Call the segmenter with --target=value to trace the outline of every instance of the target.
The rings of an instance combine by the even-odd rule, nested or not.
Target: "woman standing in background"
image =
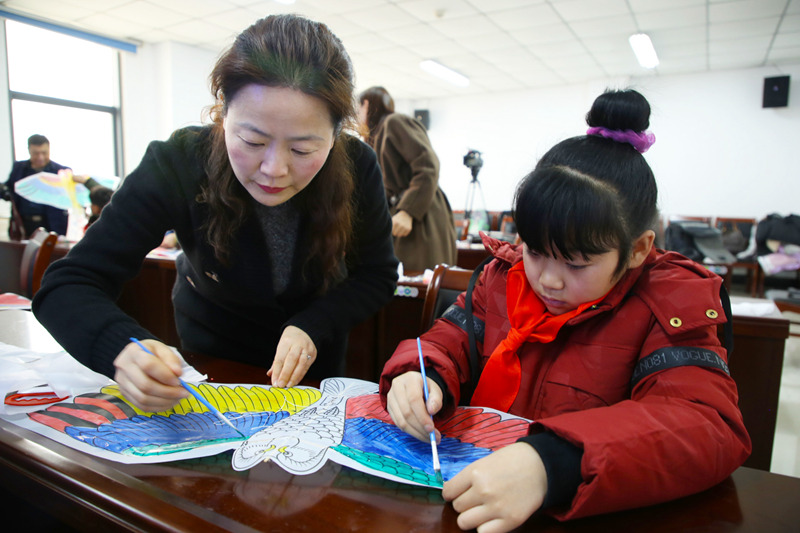
[[[377,153],[392,216],[392,231],[395,253],[407,271],[421,271],[441,263],[455,265],[457,256],[455,227],[451,207],[444,192],[438,187],[439,171],[439,161],[422,124],[414,118],[395,112],[393,99],[384,87],[371,87],[360,94],[359,122],[368,129],[367,140]]]

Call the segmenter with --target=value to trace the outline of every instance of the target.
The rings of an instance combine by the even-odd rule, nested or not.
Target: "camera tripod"
[[[478,178],[479,167],[472,167],[472,179],[468,186],[467,197],[464,213],[465,220],[469,221],[468,234],[477,234],[478,231],[491,229],[483,226],[485,222],[488,227],[488,220],[484,219],[483,223],[475,224],[480,227],[473,227],[476,221],[472,221],[472,217],[476,194],[479,194],[483,210],[478,212],[487,214],[486,204],[481,185]]]

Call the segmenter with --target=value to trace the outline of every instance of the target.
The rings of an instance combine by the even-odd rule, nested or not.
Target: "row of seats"
[[[4,272],[0,279],[0,293],[10,292],[30,298],[39,290],[44,273],[51,261],[51,256],[59,236],[54,232],[49,232],[39,227],[29,239],[21,242],[9,241],[0,241],[0,263]]]
[[[512,235],[516,233],[513,218],[510,211],[487,211],[488,231],[498,231]],[[466,218],[464,210],[457,210],[453,212],[457,236],[458,240],[464,240],[468,239],[470,221]]]
[[[764,293],[765,275],[756,258],[754,245],[751,251],[751,246],[754,242],[755,233],[758,222],[756,218],[697,216],[673,215],[662,215],[656,242],[661,247],[665,246],[664,235],[667,225],[677,221],[694,221],[706,223],[710,226],[719,229],[722,234],[723,245],[735,256],[749,250],[747,256],[729,264],[709,265],[726,267],[722,275],[725,281],[726,289],[731,290],[734,272],[743,270],[745,274],[745,290],[751,297],[763,297]]]
[[[702,222],[720,230],[724,246],[735,256],[747,251],[747,255],[732,263],[708,264],[712,267],[725,267],[717,269],[725,280],[726,286],[730,291],[734,275],[743,273],[745,277],[745,292],[753,297],[764,297],[766,276],[756,257],[754,245],[755,232],[758,224],[757,218],[710,216],[688,216],[672,214],[665,214],[660,219],[656,232],[656,245],[661,248],[665,248],[665,232],[670,223],[677,221],[693,221]],[[512,236],[516,235],[516,229],[510,211],[489,211],[487,214],[489,231],[498,231]],[[468,239],[470,222],[463,211],[454,211],[454,216],[457,238],[462,241]]]

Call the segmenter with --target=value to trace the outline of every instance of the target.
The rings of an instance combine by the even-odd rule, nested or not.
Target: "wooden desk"
[[[471,270],[476,268],[490,254],[485,248],[482,243],[468,243],[465,241],[459,241],[457,244],[457,257],[456,266]]]
[[[22,242],[14,241],[0,240],[0,293],[9,292],[17,294],[21,294],[20,275],[20,271],[22,258],[25,246]]]
[[[0,419],[0,486],[81,531],[190,531],[194,532],[311,531],[401,532],[416,531],[457,532],[456,514],[435,489],[413,487],[362,474],[331,463],[310,476],[292,476],[271,463],[263,463],[246,472],[234,472],[230,465],[230,452],[207,458],[148,465],[125,465],[86,455]],[[655,531],[797,532],[800,516],[797,497],[800,492],[800,479],[742,467],[724,482],[707,491],[666,504],[563,523],[541,515],[530,520],[518,531],[554,532]],[[0,316],[0,341],[25,346],[29,342],[49,343],[48,335],[28,311],[1,311]],[[248,382],[262,374],[245,365],[188,354],[186,359],[218,382]],[[12,509],[5,516],[12,523],[31,519]],[[22,325],[25,335],[16,333]]]
[[[734,339],[734,353],[730,360],[730,370],[739,387],[740,406],[746,426],[753,440],[753,452],[744,465],[765,470],[770,468],[777,416],[778,398],[785,342],[789,335],[789,322],[781,318],[768,318],[735,316],[733,321]],[[418,336],[421,332],[420,320],[427,284],[420,282],[402,284],[399,292],[407,296],[395,296],[391,302],[372,317],[355,327],[350,333],[345,375],[376,382],[384,365],[400,341]],[[180,343],[175,326],[171,295],[176,273],[174,259],[147,258],[139,275],[127,283],[118,302],[121,308],[154,334],[169,344],[178,347]],[[54,259],[67,251],[59,246],[54,253]]]

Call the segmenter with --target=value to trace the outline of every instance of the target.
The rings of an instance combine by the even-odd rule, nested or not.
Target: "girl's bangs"
[[[552,167],[536,170],[525,180],[518,191],[515,209],[515,220],[520,237],[532,251],[549,256],[557,254],[569,261],[576,256],[586,256],[604,253],[619,247],[621,236],[625,235],[624,219],[620,214],[620,207],[615,191],[608,185],[581,174]]]

